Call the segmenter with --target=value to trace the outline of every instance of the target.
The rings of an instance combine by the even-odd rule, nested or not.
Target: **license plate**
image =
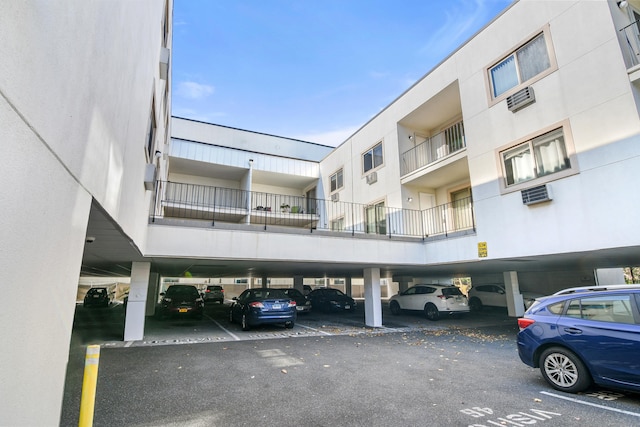
[[[345,305],[345,309],[349,309],[352,307],[349,305]]]
[[[100,297],[99,295],[93,295],[93,298],[97,298],[96,299]]]
[[[189,311],[188,310],[187,308],[179,308],[179,312],[181,313],[185,313]]]
[[[279,304],[273,304],[272,307],[272,309],[280,309],[283,307]]]

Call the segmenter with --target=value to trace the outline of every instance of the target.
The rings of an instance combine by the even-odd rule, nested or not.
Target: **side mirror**
[[[161,295],[159,296],[163,296],[166,294],[163,292],[159,294]]]
[[[232,300],[237,301],[238,299],[238,297],[233,297]]]

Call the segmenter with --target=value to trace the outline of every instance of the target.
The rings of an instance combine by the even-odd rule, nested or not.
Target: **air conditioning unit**
[[[153,190],[154,188],[156,177],[156,168],[155,164],[151,163],[150,163],[145,166],[144,185],[146,190]]]
[[[333,193],[335,194],[331,194],[331,201],[334,202],[338,202],[339,200],[339,193]]]
[[[530,104],[535,102],[535,95],[532,87],[529,86],[524,88],[510,96],[506,98],[507,106],[509,111],[515,112],[525,107]]]
[[[376,182],[377,182],[377,172],[372,172],[366,176],[366,183],[370,185]]]
[[[552,200],[549,188],[545,185],[535,187],[520,191],[521,192],[523,204],[528,205],[544,202]]]
[[[168,48],[162,47],[161,46],[160,57],[160,62],[159,64],[160,68],[160,72],[159,72],[161,80],[167,80],[168,76],[169,64],[170,55],[170,51]]]

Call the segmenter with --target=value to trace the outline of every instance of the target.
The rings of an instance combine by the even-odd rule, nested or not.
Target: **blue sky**
[[[512,0],[174,0],[174,16],[172,60],[172,115],[227,126],[334,146],[341,143],[362,125],[390,103],[508,6]]]

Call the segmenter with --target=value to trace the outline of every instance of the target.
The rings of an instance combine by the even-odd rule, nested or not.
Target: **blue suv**
[[[616,285],[565,289],[551,296],[538,298],[518,321],[519,331],[517,338],[518,352],[521,360],[530,367],[539,368],[546,381],[557,390],[574,393],[587,389],[593,383],[602,386],[640,392],[640,285]]]

